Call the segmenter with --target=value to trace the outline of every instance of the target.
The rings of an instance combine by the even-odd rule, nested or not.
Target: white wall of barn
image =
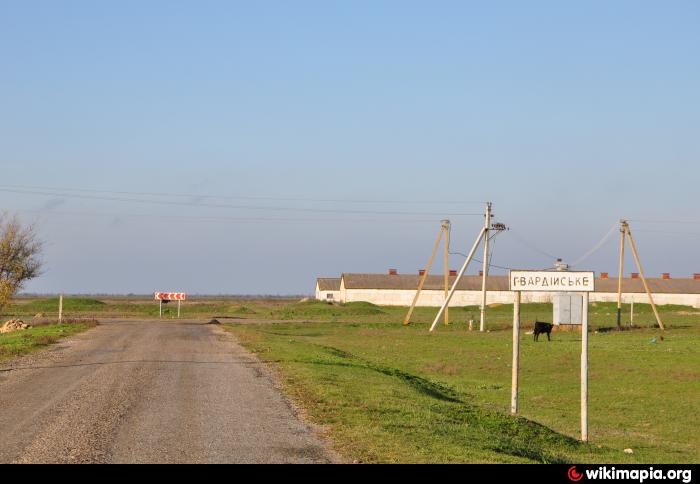
[[[410,306],[416,294],[416,290],[354,289],[347,289],[341,286],[339,297],[340,302],[368,302],[382,306]],[[682,305],[700,308],[700,294],[653,294],[654,300],[657,305]],[[451,307],[481,305],[481,291],[456,291],[450,304]],[[440,307],[444,301],[444,290],[423,290],[417,304],[422,307]],[[489,291],[487,295],[487,304],[512,304],[514,296],[511,291]],[[522,303],[551,302],[553,293],[544,292],[523,292],[522,297]],[[623,303],[648,303],[648,296],[644,293],[623,293]],[[590,295],[590,302],[617,302],[617,293],[601,293],[595,292]]]
[[[317,283],[315,293],[316,300],[323,301],[341,302],[342,300],[341,295],[341,291],[322,291]],[[332,297],[328,297],[330,294]]]

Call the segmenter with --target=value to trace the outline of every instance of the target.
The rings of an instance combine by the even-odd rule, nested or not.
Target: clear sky
[[[630,217],[649,276],[668,270],[678,277],[700,272],[698,194],[700,167],[700,6],[697,1],[478,2],[458,1],[142,1],[0,0],[0,207],[36,224],[45,244],[45,274],[28,285],[28,292],[145,292],[182,289],[193,293],[311,293],[317,275],[333,276],[345,272],[383,272],[391,266],[412,274],[425,264],[443,216],[453,219],[453,250],[466,253],[483,220],[481,205],[473,202],[493,201],[496,218],[513,229],[498,237],[492,262],[505,267],[539,268],[552,266],[551,254],[572,262],[596,245],[620,217]],[[582,264],[579,268],[616,273],[617,234]],[[186,194],[154,197],[135,193]],[[685,223],[658,224],[659,219]]]

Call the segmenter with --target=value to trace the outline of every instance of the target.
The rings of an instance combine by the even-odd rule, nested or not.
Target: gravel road
[[[304,423],[276,388],[274,380],[259,362],[217,326],[194,321],[110,321],[37,354],[0,364],[0,463],[323,463],[336,461],[310,426]]]

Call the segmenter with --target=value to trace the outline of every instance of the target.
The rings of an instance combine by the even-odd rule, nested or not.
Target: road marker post
[[[164,302],[168,303],[171,301],[177,301],[178,303],[177,318],[180,318],[181,312],[181,302],[186,300],[186,293],[182,292],[156,292],[154,295],[154,299],[159,301],[159,317],[162,318],[163,314],[162,308]]]

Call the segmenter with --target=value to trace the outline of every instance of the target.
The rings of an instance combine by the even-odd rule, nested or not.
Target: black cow
[[[550,334],[553,328],[553,324],[544,322],[536,321],[534,329],[534,341],[538,341],[539,334],[546,333],[549,341],[551,341]]]

